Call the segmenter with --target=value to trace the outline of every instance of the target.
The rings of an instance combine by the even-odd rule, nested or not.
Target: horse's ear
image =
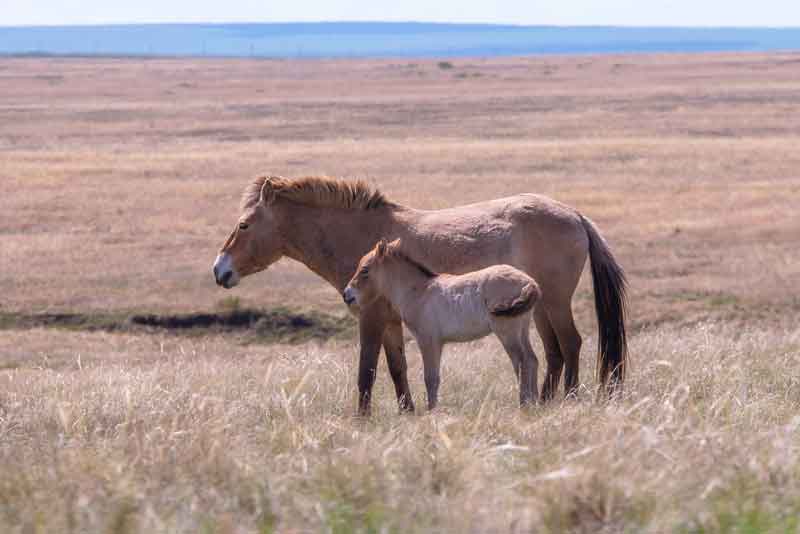
[[[263,204],[267,206],[271,204],[275,199],[276,194],[272,183],[269,178],[265,178],[261,191],[260,199]]]
[[[400,238],[397,238],[388,244],[389,247],[394,250],[400,250],[401,246],[402,246],[402,242]]]
[[[386,239],[382,238],[378,243],[376,248],[377,258],[381,258],[385,256],[387,251],[387,243]]]

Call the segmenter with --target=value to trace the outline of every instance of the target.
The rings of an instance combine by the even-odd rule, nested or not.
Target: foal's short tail
[[[606,387],[609,394],[613,393],[617,387],[621,387],[625,377],[627,362],[627,348],[625,324],[626,304],[626,278],[622,268],[614,258],[607,244],[592,221],[581,215],[581,220],[589,238],[589,254],[595,297],[595,305],[598,324],[598,346],[597,375],[602,386]]]
[[[532,279],[530,283],[524,286],[517,297],[509,303],[497,305],[489,310],[492,315],[503,317],[517,316],[530,311],[535,305],[540,296],[540,291],[538,286]]]

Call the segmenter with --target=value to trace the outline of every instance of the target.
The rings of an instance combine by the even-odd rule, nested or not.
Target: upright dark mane
[[[242,210],[259,203],[262,187],[268,182],[277,197],[286,199],[301,204],[317,207],[330,207],[359,210],[367,210],[396,205],[387,199],[380,191],[361,180],[348,181],[325,177],[307,177],[292,179],[277,176],[259,177],[245,189],[241,203]]]

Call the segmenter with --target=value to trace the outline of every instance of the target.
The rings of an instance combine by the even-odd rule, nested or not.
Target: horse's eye
[[[359,273],[360,276],[365,278],[368,276],[369,270],[366,268],[362,268],[360,272]]]
[[[249,226],[249,224],[245,223],[240,223],[239,225],[239,229],[242,230],[247,230]]]

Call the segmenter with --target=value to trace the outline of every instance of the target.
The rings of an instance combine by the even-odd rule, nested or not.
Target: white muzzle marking
[[[229,289],[235,286],[239,283],[240,277],[234,268],[231,256],[227,253],[221,253],[216,259],[214,263],[213,270],[215,278],[217,284],[227,289]]]
[[[343,292],[343,298],[345,303],[349,306],[353,305],[357,305],[358,295],[358,291],[354,288],[348,285]]]

